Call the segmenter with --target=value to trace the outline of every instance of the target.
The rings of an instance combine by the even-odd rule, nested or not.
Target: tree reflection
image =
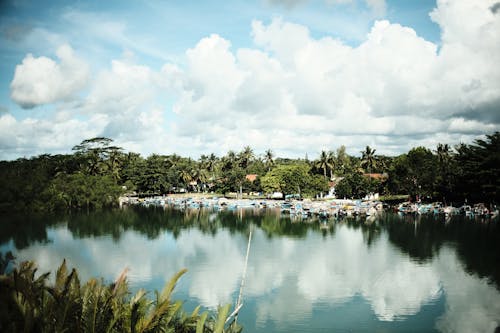
[[[12,240],[17,249],[24,249],[35,243],[46,243],[50,241],[47,234],[47,227],[54,225],[59,220],[42,215],[25,215],[15,214],[13,215],[1,215],[0,218],[1,221],[0,244],[4,244]]]
[[[334,236],[339,223],[362,232],[364,244],[368,247],[374,246],[383,234],[387,233],[389,241],[412,259],[420,263],[430,262],[446,246],[454,248],[468,273],[489,278],[500,290],[500,229],[496,220],[480,221],[459,216],[453,216],[447,220],[441,216],[382,214],[376,217],[349,217],[337,219],[320,220],[311,218],[303,219],[281,214],[276,209],[260,210],[246,209],[219,211],[207,209],[182,210],[160,207],[142,207],[138,206],[120,210],[109,210],[60,216],[35,215],[29,216],[16,215],[2,216],[2,231],[0,235],[0,244],[6,244],[12,240],[16,250],[24,249],[33,244],[50,242],[47,229],[58,224],[65,224],[74,238],[85,238],[109,236],[116,242],[123,236],[124,232],[131,231],[144,235],[149,239],[155,239],[169,231],[176,239],[184,231],[194,228],[200,230],[203,234],[215,236],[219,230],[224,229],[233,234],[248,234],[250,227],[254,225],[264,231],[268,238],[280,237],[303,238],[307,237],[308,232],[319,233],[325,238]]]
[[[387,214],[382,217],[380,222],[388,232],[389,240],[413,259],[422,263],[429,261],[436,255],[446,239],[446,228],[445,224],[430,216],[411,215],[399,216],[395,214]]]
[[[441,248],[446,245],[456,249],[457,254],[467,271],[472,274],[476,274],[480,277],[487,277],[500,289],[500,244],[500,230],[497,220],[489,220],[483,223],[460,216],[453,216],[447,219],[442,216],[414,216],[410,215],[402,217],[394,214],[387,214],[378,221],[387,230],[390,241],[402,251],[418,262],[427,262],[439,253]]]

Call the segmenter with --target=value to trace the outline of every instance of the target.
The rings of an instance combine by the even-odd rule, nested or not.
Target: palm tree
[[[443,144],[439,143],[437,146],[437,151],[436,149],[439,164],[442,170],[442,171],[446,168],[450,161],[451,153],[450,146],[447,144]]]
[[[212,182],[215,181],[215,172],[217,165],[218,159],[212,152],[207,158],[205,162],[205,165],[203,166],[208,173],[210,173],[210,178]]]
[[[375,156],[375,149],[372,149],[368,146],[366,146],[365,150],[361,151],[362,155],[362,157],[360,165],[364,170],[368,169],[369,176],[369,180],[370,188],[372,187],[372,179],[371,172],[372,174],[372,169],[376,166],[377,160]]]
[[[452,157],[451,152],[450,146],[447,144],[443,144],[439,143],[436,150],[438,161],[439,171],[444,192],[451,192],[450,166]]]
[[[117,147],[110,147],[109,153],[108,154],[108,158],[106,162],[107,168],[109,172],[115,180],[116,181],[120,180],[120,175],[123,162],[123,155],[121,152],[121,148]]]
[[[185,184],[187,190],[188,189],[189,189],[190,182],[193,180],[193,177],[191,173],[187,168],[184,168],[180,170],[179,176],[182,182]]]
[[[269,172],[274,164],[274,155],[271,149],[268,149],[265,153],[264,159],[264,163],[265,163],[268,169]]]
[[[182,159],[179,155],[175,154],[171,155],[166,158],[166,164],[167,168],[171,168],[175,169],[179,164],[181,159]]]
[[[333,166],[330,163],[330,161],[328,153],[326,151],[322,151],[318,160],[316,161],[315,166],[318,168],[323,170],[324,177],[327,178],[327,170]]]
[[[246,146],[243,150],[238,156],[240,166],[244,169],[246,170],[251,161],[254,157],[254,154],[252,149],[250,146]]]
[[[191,171],[191,177],[193,182],[194,180],[197,184],[197,191],[199,191],[198,184],[198,183],[205,184],[206,184],[207,181],[209,177],[208,176],[208,170],[200,163],[198,163]]]
[[[334,152],[332,151],[328,151],[327,156],[328,163],[330,171],[330,178],[331,180],[334,178],[334,174],[336,163],[336,157]]]
[[[373,168],[376,166],[377,161],[375,155],[375,153],[376,149],[372,149],[368,146],[366,146],[365,150],[361,151],[362,155],[361,163],[361,167],[368,170],[368,173],[371,173]]]
[[[344,174],[346,168],[348,167],[349,163],[349,157],[346,152],[346,147],[342,144],[337,150],[337,171],[341,173],[339,174]]]
[[[236,161],[236,155],[234,151],[230,150],[222,159],[222,164],[221,168],[223,172],[226,172],[231,170],[234,168]]]

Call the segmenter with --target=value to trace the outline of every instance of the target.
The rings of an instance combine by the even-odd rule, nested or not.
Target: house
[[[333,176],[329,182],[329,191],[327,195],[326,194],[326,198],[334,198],[336,197],[336,193],[335,188],[340,181],[344,179],[344,177]]]

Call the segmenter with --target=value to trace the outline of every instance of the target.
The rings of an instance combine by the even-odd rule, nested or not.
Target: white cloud
[[[59,63],[49,58],[43,56],[36,58],[32,54],[28,54],[23,60],[22,64],[16,66],[15,74],[10,86],[11,90],[11,96],[14,101],[24,108],[31,108],[38,105],[51,103],[66,99],[70,97],[85,86],[89,77],[89,65],[76,56],[72,48],[68,45],[64,45],[59,47],[56,54],[60,61]]]
[[[193,136],[203,142],[215,141],[222,132],[227,139],[219,144],[220,148],[239,149],[248,143],[261,152],[270,144],[279,151],[303,149],[310,152],[318,152],[318,144],[332,147],[340,141],[355,142],[354,152],[368,142],[361,142],[366,135],[373,144],[386,144],[380,151],[393,154],[406,149],[408,142],[436,145],[440,138],[467,133],[471,136],[500,129],[499,123],[490,123],[485,110],[500,99],[500,69],[494,62],[500,55],[500,30],[488,3],[483,4],[467,1],[440,1],[432,14],[433,19],[441,25],[443,32],[442,44],[438,45],[423,39],[412,29],[384,20],[375,22],[365,41],[356,47],[351,47],[338,40],[327,37],[319,39],[313,38],[305,26],[286,22],[278,17],[268,24],[258,21],[252,22],[252,34],[256,48],[231,51],[229,42],[216,35],[203,39],[195,48],[188,51],[188,65],[177,73],[176,82],[183,82],[175,109],[181,117],[179,133],[186,136]],[[393,135],[406,137],[405,145],[386,145]],[[383,7],[386,2],[373,0],[369,5]],[[487,35],[486,42],[481,39],[482,33]],[[462,14],[470,11],[465,21]]]
[[[329,36],[315,38],[306,26],[276,18],[268,23],[253,21],[251,27],[252,47],[234,49],[230,41],[217,34],[207,36],[185,52],[183,60],[178,63],[165,63],[159,71],[142,64],[134,57],[112,60],[110,66],[97,73],[90,85],[89,94],[82,97],[82,107],[75,108],[86,116],[99,115],[108,122],[101,134],[109,136],[125,146],[143,153],[178,153],[195,157],[212,152],[219,154],[251,145],[257,153],[272,148],[277,154],[298,157],[346,144],[350,154],[358,154],[368,143],[383,154],[398,154],[418,145],[434,146],[445,138],[451,145],[462,141],[469,142],[479,135],[500,129],[498,110],[500,103],[500,68],[496,62],[500,55],[500,21],[491,9],[494,1],[439,1],[431,17],[442,29],[442,40],[439,45],[423,39],[411,28],[384,20],[376,21],[364,40],[356,47]],[[48,58],[28,56],[18,68],[12,84],[12,97],[26,107],[68,98],[82,86],[88,73],[75,65],[79,61],[68,46],[59,51],[60,64]],[[108,28],[111,35],[125,37],[126,25],[111,22]],[[369,1],[372,8],[384,8],[385,1]],[[92,22],[88,14],[85,19]]]
[[[163,77],[171,75],[166,70],[162,72],[156,72],[147,66],[136,64],[133,60],[134,56],[127,52],[124,58],[112,60],[109,69],[103,69],[98,73],[90,91],[78,111],[86,115],[99,115],[106,118],[107,122],[99,134],[114,139],[116,143],[128,149],[146,154],[163,152],[170,142],[165,131],[166,121],[164,108],[161,104],[167,99],[161,97],[165,94],[162,90],[167,83]],[[80,141],[86,138],[82,137]]]
[[[497,127],[492,124],[487,124],[474,120],[466,120],[462,118],[455,118],[450,121],[448,131],[456,133],[471,133],[475,134],[488,133],[492,133]]]
[[[62,111],[55,114],[54,118],[49,120],[33,118],[27,118],[20,121],[9,113],[0,116],[0,159],[13,159],[22,156],[28,157],[33,154],[56,153],[67,153],[70,149],[84,138],[88,138],[97,136],[107,123],[107,119],[101,115],[93,115],[83,120],[78,120],[66,111]]]

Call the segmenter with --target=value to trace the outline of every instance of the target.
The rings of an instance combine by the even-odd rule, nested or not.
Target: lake
[[[443,216],[402,216],[392,213],[384,213],[374,218],[348,218],[336,220],[295,220],[274,210],[241,210],[217,212],[206,210],[179,211],[159,207],[145,208],[138,207],[120,210],[57,216],[1,216],[0,251],[12,250],[18,261],[36,260],[40,272],[55,271],[65,257],[69,266],[78,268],[81,279],[99,276],[108,281],[114,280],[127,266],[130,270],[128,276],[132,289],[160,290],[175,272],[183,268],[189,269],[177,285],[175,298],[184,300],[187,311],[198,304],[214,311],[219,304],[236,303],[244,270],[249,233],[252,233],[243,298],[244,305],[237,320],[247,332],[492,332],[500,325],[500,229],[497,220],[468,219],[460,215],[447,219]]]

